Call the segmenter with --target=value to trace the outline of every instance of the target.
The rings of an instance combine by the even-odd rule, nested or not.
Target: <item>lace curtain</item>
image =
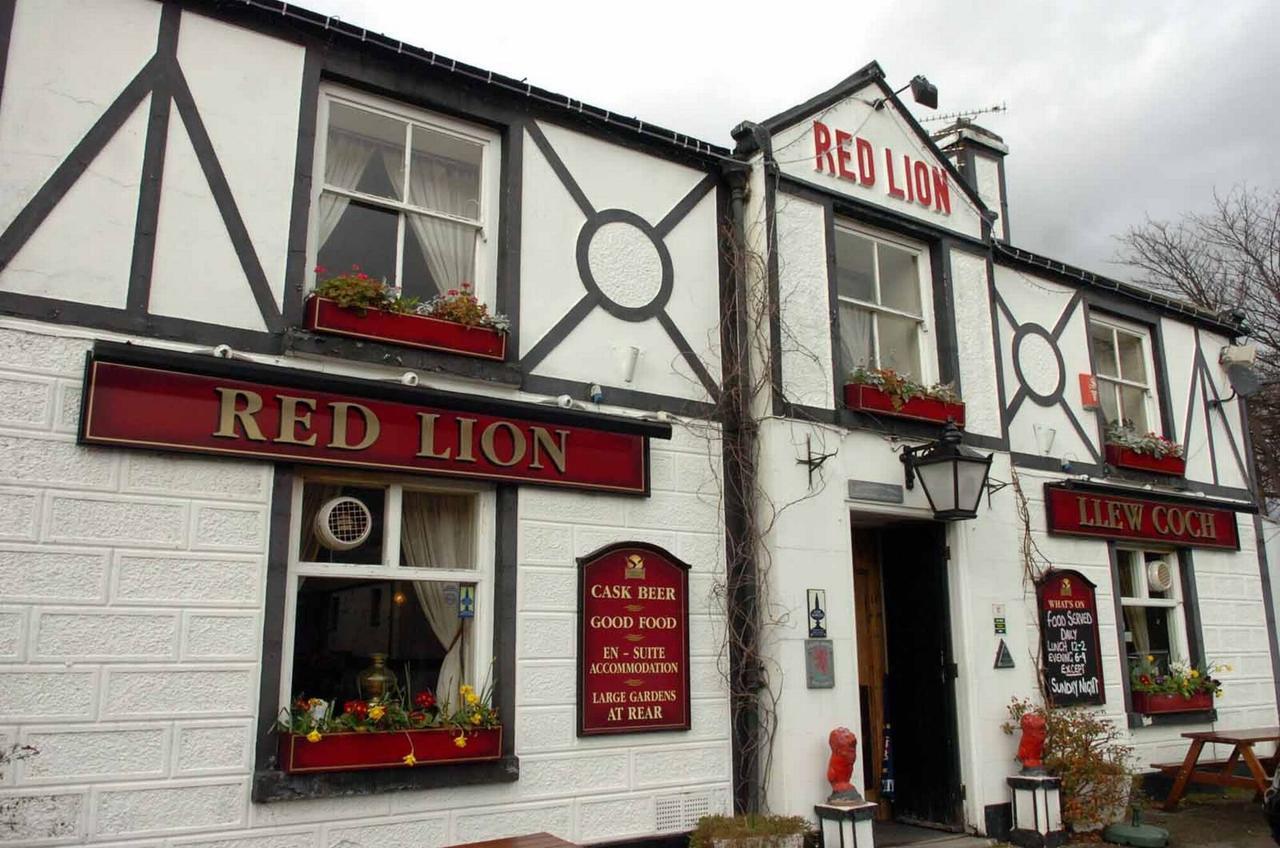
[[[325,180],[327,184],[351,190],[356,189],[372,157],[374,150],[369,143],[346,133],[330,132],[325,153]],[[350,203],[347,197],[323,191],[319,200],[318,225],[319,245],[323,246],[329,239]]]
[[[469,569],[474,567],[473,555],[474,547],[471,498],[406,491],[403,496],[401,542],[406,565],[421,568]],[[435,689],[439,699],[457,704],[459,686],[465,681],[466,668],[463,663],[463,620],[458,617],[456,604],[449,603],[445,594],[446,583],[417,580],[414,585],[416,595],[436,638],[446,650]]]
[[[424,257],[431,275],[440,291],[457,288],[464,282],[473,282],[474,256],[477,231],[472,227],[433,217],[409,214],[408,222],[424,252]],[[468,217],[477,216],[476,199],[472,190],[477,183],[475,167],[434,157],[414,156],[411,163],[410,196],[416,205],[444,213]]]

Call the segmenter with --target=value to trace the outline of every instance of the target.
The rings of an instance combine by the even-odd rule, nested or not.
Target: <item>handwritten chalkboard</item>
[[[1042,645],[1042,657],[1047,700],[1055,706],[1098,705],[1105,703],[1097,608],[1094,584],[1078,572],[1067,570],[1051,570],[1037,583],[1037,592]]]

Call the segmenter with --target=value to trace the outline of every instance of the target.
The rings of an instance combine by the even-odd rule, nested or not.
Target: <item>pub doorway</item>
[[[858,671],[864,757],[862,767],[867,799],[878,803],[879,830],[892,831],[905,824],[956,831],[963,828],[962,793],[960,783],[955,685],[956,669],[951,650],[945,525],[935,522],[867,523],[854,515],[852,538]]]

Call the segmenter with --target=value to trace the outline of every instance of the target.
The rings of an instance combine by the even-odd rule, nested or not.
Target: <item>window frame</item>
[[[1117,411],[1121,411],[1120,402],[1120,386],[1141,389],[1145,394],[1144,406],[1148,424],[1143,432],[1164,433],[1163,420],[1158,392],[1159,383],[1154,350],[1154,337],[1150,328],[1141,324],[1091,312],[1087,321],[1087,333],[1092,371],[1098,386],[1099,398],[1098,414],[1105,432],[1110,427],[1102,401],[1102,392],[1110,390],[1114,393]],[[1143,384],[1120,376],[1119,351],[1116,335],[1117,331],[1138,337],[1141,341],[1147,383]],[[1103,375],[1098,366],[1098,354],[1094,347],[1094,326],[1101,326],[1111,331],[1116,376]]]
[[[858,366],[843,360],[843,329],[841,325],[841,306],[846,303],[871,312],[873,320],[880,314],[916,322],[920,373],[907,375],[918,382],[929,385],[939,381],[938,353],[932,328],[934,319],[932,255],[927,245],[862,225],[847,219],[836,218],[829,228],[831,241],[831,276],[830,289],[834,298],[836,336],[833,340],[833,356],[837,366],[837,384],[843,384],[845,376]],[[875,303],[843,295],[839,291],[839,267],[835,240],[841,231],[866,240],[875,245],[882,244],[912,254],[916,261],[918,291],[920,295],[920,316]],[[874,251],[875,273],[873,283],[876,296],[881,298],[879,249]],[[879,333],[873,322],[873,354],[876,359],[875,367],[880,368]]]
[[[482,484],[427,478],[417,478],[394,475],[367,475],[338,473],[327,471],[294,474],[290,496],[290,512],[288,522],[288,552],[283,601],[283,623],[278,690],[278,710],[293,702],[292,679],[299,577],[358,577],[407,581],[475,583],[475,616],[472,622],[468,666],[482,679],[462,681],[482,688],[494,662],[495,582],[496,490]],[[305,562],[300,560],[304,485],[310,481],[368,487],[385,487],[382,565]],[[386,564],[399,561],[401,512],[404,489],[453,495],[465,494],[475,497],[473,540],[475,569],[433,569]]]
[[[1198,642],[1192,639],[1187,607],[1188,603],[1184,589],[1184,559],[1178,548],[1159,546],[1116,543],[1114,556],[1116,599],[1120,614],[1120,645],[1122,666],[1127,680],[1130,672],[1127,644],[1124,635],[1128,627],[1123,615],[1125,608],[1159,608],[1172,610],[1170,640],[1170,660],[1196,665],[1201,660],[1194,655]],[[1175,571],[1169,598],[1151,598],[1146,570],[1145,554],[1158,554],[1172,565]],[[1138,595],[1122,595],[1122,581],[1120,571],[1125,566],[1123,560],[1134,554],[1143,557],[1142,567],[1136,570],[1134,588]],[[1175,650],[1182,652],[1174,657]]]
[[[496,305],[502,140],[500,134],[492,129],[339,85],[326,83],[320,86],[317,105],[314,162],[308,222],[307,293],[315,289],[319,276],[315,270],[320,250],[318,226],[318,215],[321,195],[327,191],[397,214],[397,244],[395,261],[396,287],[404,288],[403,265],[408,214],[422,215],[476,228],[477,236],[472,283],[475,297],[492,308]],[[325,179],[330,107],[334,102],[407,123],[405,154],[406,174],[412,151],[412,128],[416,126],[481,145],[480,194],[481,207],[479,218],[471,219],[419,207],[410,203],[408,197],[399,200],[327,185]]]

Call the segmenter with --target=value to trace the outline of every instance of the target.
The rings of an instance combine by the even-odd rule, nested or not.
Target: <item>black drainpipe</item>
[[[763,810],[761,762],[765,740],[762,730],[758,694],[763,685],[759,649],[758,554],[756,533],[757,423],[752,414],[750,341],[745,225],[745,207],[751,170],[747,160],[757,148],[749,146],[762,139],[767,163],[770,159],[767,133],[756,125],[744,123],[733,131],[740,144],[734,160],[723,163],[721,172],[730,189],[728,220],[721,237],[723,322],[721,331],[725,370],[722,402],[727,584],[734,807],[737,814]]]

